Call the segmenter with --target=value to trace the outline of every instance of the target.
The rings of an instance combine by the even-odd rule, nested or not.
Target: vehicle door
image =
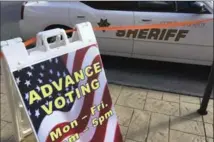
[[[211,50],[213,34],[212,22],[209,23],[204,23],[191,25],[180,27],[167,28],[157,29],[159,28],[140,30],[137,35],[134,39],[134,43],[133,56],[143,58],[171,61],[181,60],[196,60],[207,61],[212,58],[211,54]],[[151,1],[143,1],[138,3],[138,10],[134,12],[135,20],[135,24],[138,25],[152,24],[177,22],[181,21],[190,20],[198,20],[203,19],[212,18],[213,15],[206,10],[206,7],[202,12],[198,7],[194,5],[190,2],[185,1],[181,2],[165,1],[157,1],[159,2]],[[203,55],[200,53],[204,53]]]
[[[134,21],[133,10],[136,6],[137,2],[133,2],[129,1],[128,2],[104,1],[88,1],[83,3],[94,9],[92,11],[91,9],[90,20],[88,17],[88,20],[92,23],[94,27],[100,27],[119,26],[134,25]],[[119,37],[117,36],[118,32],[116,31],[95,31],[95,34],[102,54],[115,55],[127,56],[131,56],[132,51],[133,47],[133,38],[127,37]]]

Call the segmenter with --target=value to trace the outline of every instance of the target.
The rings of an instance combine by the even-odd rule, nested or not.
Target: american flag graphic
[[[68,131],[61,136],[56,139],[55,142],[68,142],[68,138],[76,133],[80,134],[77,142],[122,142],[122,138],[116,115],[111,99],[103,66],[97,45],[92,45],[73,52],[54,58],[39,63],[25,68],[24,69],[13,72],[14,78],[18,87],[27,112],[31,120],[30,120],[36,133],[37,137],[40,142],[51,142],[50,132],[59,128],[63,129],[65,126],[70,124],[73,120],[77,120],[78,126]],[[78,71],[84,68],[98,62],[102,65],[102,69],[99,73],[92,76],[70,86],[66,88],[64,84],[62,85],[63,87],[62,91],[58,91],[57,89],[53,87],[53,93],[48,97],[44,98],[39,101],[35,101],[32,105],[29,105],[29,91],[34,90],[39,94],[41,94],[41,86],[47,84],[54,86],[50,83],[54,81],[58,82],[59,78],[69,75],[72,77],[74,72]],[[74,101],[72,102],[66,99],[66,104],[64,108],[58,110],[53,104],[53,114],[48,115],[41,109],[41,105],[45,105],[48,107],[50,102],[55,100],[57,97],[62,96],[68,92],[80,87],[82,85],[93,80],[94,79],[98,79],[100,86],[97,90],[95,90],[79,99],[78,100],[76,94],[74,94]],[[109,118],[104,120],[103,124],[95,127],[93,126],[92,121],[94,118],[98,118],[106,114],[105,113],[111,110],[113,111],[113,115]],[[102,102],[108,106],[105,108],[95,112],[95,115],[91,115],[91,106],[98,105]]]

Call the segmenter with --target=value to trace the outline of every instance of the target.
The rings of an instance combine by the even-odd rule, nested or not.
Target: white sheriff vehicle
[[[101,26],[99,27],[117,26],[154,24],[175,22],[189,20],[213,19],[213,1],[205,1],[201,2],[197,1],[122,1],[98,1],[54,2],[40,1],[38,2],[28,2],[23,4],[21,13],[20,28],[23,40],[26,40],[35,36],[38,32],[55,28],[59,28],[68,29],[73,28],[75,24],[87,21],[91,22],[94,27]],[[145,59],[193,64],[206,65],[211,65],[213,58],[213,21],[209,21],[211,22],[189,25],[182,27],[159,29],[128,30],[108,31],[94,31],[100,48],[101,54]]]

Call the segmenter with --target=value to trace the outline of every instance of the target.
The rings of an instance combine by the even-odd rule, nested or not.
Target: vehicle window
[[[81,2],[93,8],[103,10],[112,10],[127,11],[134,11],[137,7],[138,2],[136,1],[83,1]]]
[[[175,2],[171,1],[139,1],[138,4],[138,11],[153,12],[174,12],[175,10]]]
[[[83,1],[81,2],[95,9],[106,10],[110,10],[129,11],[133,11],[152,12],[167,12],[186,13],[209,13],[209,11],[205,8],[201,11],[200,7],[194,4],[195,1],[176,1],[178,2],[172,1]]]
[[[177,3],[176,1],[177,7],[177,12],[182,13],[196,13],[205,14],[209,14],[210,12],[204,7],[200,5],[200,3],[199,1],[196,5],[195,1],[178,1]]]

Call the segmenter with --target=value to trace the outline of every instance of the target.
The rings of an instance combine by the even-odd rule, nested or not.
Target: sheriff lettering
[[[143,39],[158,40],[165,40],[163,41],[173,40],[177,42],[184,38],[185,38],[189,31],[190,30],[186,30],[180,29],[181,30],[175,29],[160,29],[155,28],[151,29],[146,29],[124,30],[119,30],[116,32],[116,36],[119,37],[125,37],[129,38],[130,37],[139,39]]]

